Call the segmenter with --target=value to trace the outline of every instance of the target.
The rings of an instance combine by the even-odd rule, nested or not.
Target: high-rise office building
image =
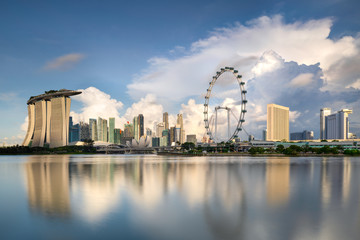
[[[27,133],[23,143],[24,146],[41,147],[47,146],[51,147],[58,147],[67,145],[69,140],[69,118],[71,101],[70,96],[80,94],[81,92],[62,89],[58,91],[51,90],[40,95],[31,97],[27,102],[28,108],[28,116],[29,120]]]
[[[326,132],[326,139],[348,139],[349,137],[349,124],[348,115],[352,113],[352,110],[347,109],[343,109],[341,110],[336,113],[328,115],[325,118]]]
[[[109,118],[109,142],[111,143],[115,143],[114,133],[115,127],[115,118]]]
[[[98,117],[97,122],[97,135],[98,139],[96,140],[100,141],[103,141],[103,119],[100,117]]]
[[[98,141],[97,132],[97,120],[95,119],[89,119],[89,126],[90,138],[94,141]]]
[[[120,144],[121,142],[121,137],[122,133],[121,129],[119,129],[115,128],[114,131],[114,143],[116,144]]]
[[[152,130],[150,128],[146,128],[146,136],[151,137],[152,137]]]
[[[175,128],[180,128],[179,133],[176,134],[180,134],[178,136],[178,140],[181,144],[185,142],[185,131],[183,125],[183,115],[181,114],[177,114],[177,127]]]
[[[173,145],[171,144],[176,142],[176,127],[171,127],[170,130],[170,145]]]
[[[158,137],[154,137],[151,139],[152,143],[152,147],[159,147],[160,145],[160,138]]]
[[[139,132],[139,140],[143,135],[144,137],[144,118],[143,114],[139,114],[138,116]]]
[[[135,140],[139,141],[142,136],[144,136],[144,118],[143,114],[139,114],[139,115],[133,118],[134,136]]]
[[[163,144],[162,146],[169,146],[170,144],[170,130],[168,129],[164,129],[162,132],[162,137],[165,137],[166,139],[166,143],[165,145]],[[163,141],[165,141],[164,139]]]
[[[101,141],[106,142],[108,142],[109,138],[108,140],[108,124],[107,119],[103,119],[102,124],[103,140]]]
[[[180,124],[176,124],[175,131],[175,143],[180,143],[181,145],[181,128]]]
[[[263,129],[262,136],[262,140],[265,141],[266,141],[267,137],[267,129],[265,129],[264,131]]]
[[[108,142],[108,133],[107,120],[100,117],[98,117],[97,127],[98,133],[98,141]]]
[[[162,137],[162,133],[164,129],[165,131],[165,124],[162,122],[157,124],[156,133],[156,137]]]
[[[327,139],[326,132],[326,122],[325,120],[326,116],[330,115],[331,113],[331,109],[329,108],[322,108],[320,111],[320,139]]]
[[[165,129],[169,129],[169,125],[168,114],[169,113],[165,112],[163,114],[163,121],[165,125]]]
[[[287,107],[282,106],[274,104],[268,104],[267,107],[267,140],[270,141],[279,141],[284,140],[288,141],[289,139],[289,108]]]
[[[130,123],[124,125],[124,137],[129,138],[134,138],[134,131],[133,124],[128,124]]]
[[[293,133],[290,134],[290,140],[313,140],[314,138],[314,133],[315,132],[311,131],[304,130],[303,132],[299,132]]]
[[[134,131],[133,129],[134,135],[134,137],[136,141],[139,141],[140,137],[139,134],[139,130],[138,117],[134,117],[133,120],[133,125]]]
[[[81,122],[79,123],[80,127],[80,141],[84,141],[85,140],[90,139],[90,131],[89,124],[87,123]]]
[[[69,120],[69,142],[73,142],[80,141],[80,124],[75,124],[74,126],[72,118],[70,115]]]
[[[80,132],[79,137],[81,142],[82,141],[90,139],[89,123],[85,123],[81,121],[79,124]]]

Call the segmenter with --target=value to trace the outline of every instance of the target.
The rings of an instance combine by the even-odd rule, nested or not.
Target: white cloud
[[[290,86],[295,87],[301,87],[306,86],[312,83],[314,75],[311,73],[302,73],[304,74],[300,74],[294,78],[290,81]]]
[[[77,63],[84,58],[84,55],[79,53],[70,53],[72,54],[67,54],[59,57],[48,62],[47,62],[43,68],[45,70],[64,70],[68,69],[72,67]]]
[[[186,135],[191,134],[196,134],[197,136],[197,140],[200,141],[203,136],[205,132],[204,118],[203,116],[204,108],[203,104],[196,104],[195,100],[193,99],[189,99],[191,100],[188,100],[187,104],[181,104],[181,108],[180,113],[184,114],[183,115],[183,121],[185,132]],[[209,115],[211,116],[211,112]]]
[[[295,122],[296,120],[297,119],[298,119],[301,114],[300,112],[296,111],[289,111],[289,121],[291,122]]]
[[[23,124],[22,124],[20,128],[22,132],[26,133],[28,128],[28,116],[26,116],[26,117]]]
[[[132,104],[132,106],[127,109],[124,115],[121,119],[121,122],[124,123],[128,121],[132,122],[134,116],[138,116],[139,114],[143,114],[145,127],[152,129],[154,121],[161,122],[162,122],[163,106],[157,102],[157,100],[156,96],[152,94],[149,94],[142,98],[137,102]]]
[[[261,57],[259,61],[257,63],[252,69],[252,73],[253,72],[255,76],[260,76],[265,73],[270,72],[271,72],[280,68],[283,66],[284,61],[278,54],[273,51],[266,51]]]
[[[319,127],[316,115],[320,108],[331,105],[331,101],[338,101],[342,99],[348,105],[353,105],[357,99],[355,91],[359,84],[356,79],[360,79],[359,58],[360,41],[359,37],[345,36],[338,39],[330,39],[329,35],[332,27],[332,19],[328,18],[301,22],[285,23],[282,17],[278,15],[273,17],[264,16],[251,21],[228,28],[217,29],[207,38],[194,42],[189,49],[184,51],[184,55],[174,58],[151,58],[149,67],[143,70],[142,74],[135,76],[132,83],[128,85],[128,92],[135,100],[149,93],[154,94],[163,102],[171,102],[180,103],[192,97],[195,101],[187,104],[195,109],[199,108],[199,117],[202,121],[202,109],[196,105],[203,102],[199,98],[205,92],[212,77],[220,67],[231,66],[238,70],[245,80],[248,91],[247,97],[249,101],[245,127],[251,134],[261,135],[259,126],[266,126],[266,104],[274,102],[290,107],[291,112],[291,129],[300,130],[308,129],[316,132]],[[226,91],[216,93],[216,98],[226,94],[235,100],[234,89],[226,89]],[[196,119],[200,128],[204,124]],[[190,113],[190,108],[185,110]]]
[[[219,68],[227,65],[235,67],[243,76],[245,80],[253,78],[255,74],[259,74],[275,70],[281,67],[281,59],[283,58],[287,61],[293,61],[299,64],[312,65],[319,63],[327,83],[326,89],[338,89],[338,84],[343,86],[344,80],[340,74],[333,74],[342,72],[341,68],[333,68],[339,63],[350,65],[353,60],[358,58],[359,46],[358,39],[348,35],[336,40],[329,39],[332,24],[332,20],[328,18],[303,22],[285,23],[282,17],[278,15],[273,17],[264,16],[248,22],[246,25],[238,24],[230,28],[217,29],[208,38],[202,39],[192,44],[186,55],[174,59],[160,58],[153,58],[150,62],[150,66],[139,75],[134,78],[132,83],[128,85],[128,92],[136,99],[148,93],[156,94],[160,99],[164,98],[174,101],[179,101],[188,97],[200,95],[206,88],[212,76]],[[360,70],[352,65],[348,67],[354,75],[359,76]],[[279,55],[266,54],[271,49]],[[255,59],[266,52],[260,62]],[[354,81],[349,78],[347,81]]]
[[[70,115],[73,117],[73,121],[76,122],[83,121],[88,122],[90,118],[95,118],[100,117],[108,119],[110,117],[114,117],[118,119],[120,118],[119,110],[123,108],[123,103],[115,99],[111,98],[111,96],[105,93],[94,87],[90,87],[86,89],[78,89],[83,93],[72,97],[72,99],[76,101],[80,101],[83,105],[80,113],[76,113],[72,111]]]

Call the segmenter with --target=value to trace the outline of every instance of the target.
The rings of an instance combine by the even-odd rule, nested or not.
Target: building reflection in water
[[[111,160],[111,159],[105,156],[105,157],[98,159],[100,161],[92,162],[71,162],[69,167],[71,175],[71,190],[72,198],[76,207],[74,211],[78,215],[84,220],[90,223],[96,223],[104,219],[107,215],[111,213],[113,209],[121,203],[120,198],[120,184],[123,183],[123,176],[119,174],[115,174],[115,165]]]
[[[268,204],[274,206],[283,207],[287,203],[289,199],[290,185],[290,158],[283,158],[277,159],[269,158],[267,159],[266,172],[266,180],[267,198]]]
[[[245,194],[241,172],[239,168],[235,167],[231,164],[223,164],[219,166],[215,162],[208,165],[205,181],[205,186],[204,209],[205,220],[214,236],[220,239],[241,239],[244,232],[244,228],[246,217],[246,210],[247,210]]]
[[[69,156],[65,155],[55,157],[49,156],[29,156],[25,166],[27,178],[26,179],[28,195],[28,201],[31,209],[40,212],[45,215],[51,216],[66,217],[70,215],[70,211],[69,180]]]
[[[202,238],[237,239],[268,238],[270,233],[283,236],[277,239],[291,239],[299,236],[318,239],[329,235],[335,228],[320,228],[315,224],[324,223],[327,215],[333,217],[334,212],[327,210],[342,205],[344,212],[348,211],[354,222],[359,222],[357,213],[351,215],[351,211],[359,212],[359,207],[353,204],[359,201],[360,189],[354,190],[356,186],[352,183],[360,180],[354,172],[358,170],[349,158],[342,158],[337,162],[318,159],[306,162],[300,158],[263,158],[257,162],[232,158],[164,158],[157,156],[122,156],[98,155],[86,157],[65,156],[30,156],[26,166],[29,206],[33,209],[40,211],[46,215],[63,216],[75,215],[81,219],[91,223],[101,222],[112,216],[119,216],[126,207],[128,222],[140,230],[157,229],[151,232],[151,237],[166,239],[175,234],[188,235],[183,238],[190,238],[194,232],[200,231],[207,232]],[[254,226],[260,226],[262,231],[248,231]]]

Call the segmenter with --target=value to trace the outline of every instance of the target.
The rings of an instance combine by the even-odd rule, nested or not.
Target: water
[[[360,239],[360,158],[338,157],[323,158],[319,157],[308,158],[232,157],[177,157],[146,155],[50,155],[46,156],[0,156],[0,239],[209,239]]]

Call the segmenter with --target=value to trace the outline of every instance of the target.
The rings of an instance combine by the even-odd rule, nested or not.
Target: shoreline
[[[244,156],[245,157],[359,157],[359,155],[350,155],[341,153],[339,154],[318,154],[312,153],[304,154],[288,155],[279,153],[269,154],[259,154],[241,153],[243,152],[237,153],[200,153],[196,154],[192,153],[172,152],[156,152],[158,153],[144,154],[141,155],[148,155],[171,156],[194,157],[236,157],[236,156],[240,157]],[[27,155],[135,155],[133,154],[116,154],[94,153],[84,152],[56,153],[15,153],[11,154],[7,153],[0,153],[0,156],[14,156],[18,155],[20,156]]]

